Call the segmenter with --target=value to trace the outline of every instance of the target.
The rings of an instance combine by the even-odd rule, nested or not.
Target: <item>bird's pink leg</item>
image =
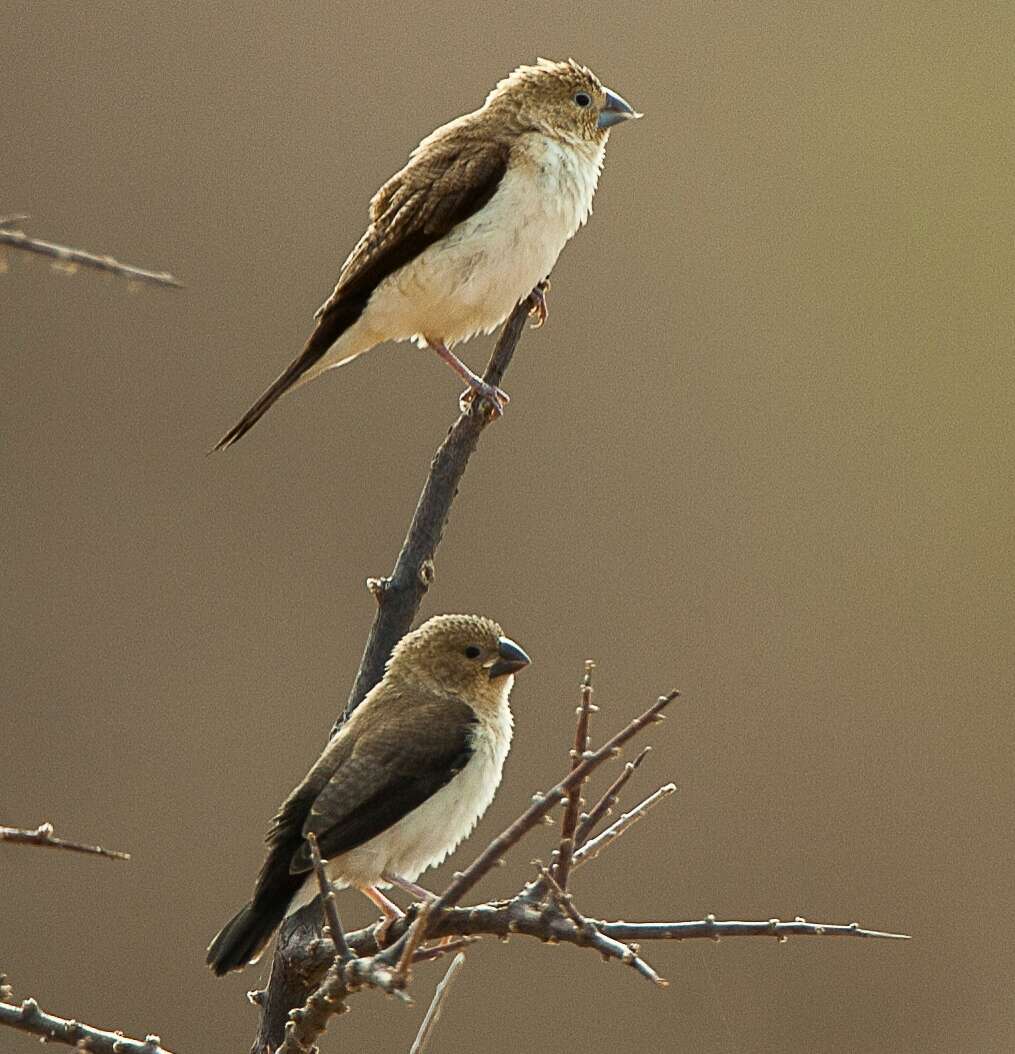
[[[422,904],[438,900],[437,895],[423,887],[400,876],[386,871],[381,874],[383,879],[400,888],[414,897]],[[447,936],[437,940],[435,948],[447,944],[456,939],[452,936]]]
[[[419,902],[424,903],[437,899],[437,895],[417,884],[391,872],[385,871],[381,877],[386,881],[398,887],[412,896]]]
[[[378,889],[371,885],[357,885],[356,888],[379,908],[385,917],[376,929],[376,938],[379,944],[384,945],[388,930],[393,921],[404,916],[404,912]]]
[[[531,307],[529,314],[536,319],[531,328],[542,328],[548,317],[548,307],[546,294],[550,288],[550,279],[543,279],[532,291],[529,296]]]
[[[501,388],[489,384],[476,374],[440,341],[426,337],[427,345],[469,385],[469,389],[459,400],[464,413],[472,399],[477,396],[486,399],[492,407],[494,416],[501,416],[510,398]]]

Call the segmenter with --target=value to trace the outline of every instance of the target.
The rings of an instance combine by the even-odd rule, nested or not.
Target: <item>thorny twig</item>
[[[653,748],[646,746],[633,760],[626,763],[621,773],[588,813],[582,815],[575,833],[575,845],[579,848],[586,842],[600,821],[609,815],[619,799],[620,792]]]
[[[550,873],[562,889],[566,891],[576,843],[576,831],[582,799],[582,781],[571,786],[566,801],[562,822],[560,843],[550,867]],[[589,748],[588,728],[591,715],[596,709],[591,702],[593,693],[592,681],[593,661],[586,660],[585,671],[580,690],[580,701],[577,712],[575,744],[571,754],[571,770],[578,767]]]
[[[124,264],[107,255],[102,256],[78,249],[29,237],[23,231],[11,229],[13,225],[30,218],[23,214],[14,214],[0,218],[0,244],[46,256],[54,260],[53,267],[70,272],[76,271],[79,266],[95,269],[118,275],[131,281],[142,282],[175,288],[183,288],[183,284],[168,272],[156,272]]]
[[[112,859],[127,860],[131,858],[129,853],[104,848],[100,846],[84,844],[55,837],[52,824],[45,822],[33,830],[5,827],[0,827],[0,840],[16,844],[30,845],[62,849],[70,851],[101,856]]]
[[[646,815],[654,806],[676,791],[676,784],[670,783],[657,789],[654,793],[624,814],[597,836],[586,843],[575,853],[573,867],[577,868],[598,856],[600,852],[615,841],[631,826]]]

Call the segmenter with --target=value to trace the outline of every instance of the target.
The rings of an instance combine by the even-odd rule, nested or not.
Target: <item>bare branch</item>
[[[906,940],[913,939],[907,934],[864,929],[854,922],[843,924],[815,923],[798,917],[791,921],[782,921],[775,918],[763,921],[729,921],[717,920],[714,915],[707,915],[704,920],[683,922],[642,923],[613,922],[600,924],[601,931],[620,940],[677,940],[707,938],[717,941],[724,937],[774,937],[782,942],[793,936],[836,937],[854,937],[875,939]]]
[[[635,922],[588,919],[605,936],[620,942],[642,942],[652,940],[720,939],[726,937],[773,937],[781,940],[795,936],[909,940],[909,935],[860,928],[857,923],[841,924],[808,922],[800,918],[790,921],[775,919],[751,921],[725,921],[708,914],[703,920],[682,921]],[[523,893],[507,901],[449,908],[438,918],[431,918],[427,939],[434,940],[450,936],[496,937],[502,940],[516,934],[535,938],[543,942],[582,944],[581,936],[572,920],[554,905],[536,904]],[[334,947],[330,941],[320,939],[307,947],[298,967],[311,982],[325,974],[334,959]],[[348,942],[358,956],[368,957],[379,952],[374,925],[347,934]],[[390,937],[397,938],[403,936],[409,925],[407,918],[392,922]]]
[[[608,816],[619,799],[620,792],[653,748],[646,746],[633,760],[626,763],[621,773],[590,811],[582,816],[575,833],[575,845],[580,848],[589,838],[592,832],[601,820]]]
[[[23,214],[5,217],[0,223],[0,244],[49,257],[56,261],[55,265],[72,272],[79,266],[95,269],[122,276],[132,281],[145,282],[166,287],[183,288],[182,283],[167,272],[156,272],[124,264],[109,256],[101,256],[82,250],[31,238],[22,231],[9,229],[13,224],[29,218]]]
[[[53,1041],[87,1050],[94,1054],[172,1054],[161,1046],[161,1039],[156,1035],[148,1035],[144,1041],[125,1037],[121,1031],[109,1032],[69,1019],[63,1019],[42,1011],[35,999],[27,999],[19,1006],[7,1003],[0,1003],[0,1023],[42,1037],[43,1041]]]
[[[29,214],[10,214],[0,217],[0,228],[6,228],[22,222],[26,221],[30,218]]]
[[[0,827],[0,842],[57,848],[75,852],[97,855],[112,859],[127,860],[131,858],[129,853],[106,849],[100,846],[83,844],[55,837],[52,824],[46,822],[33,830],[4,827]]]
[[[598,856],[600,852],[614,842],[631,826],[646,815],[653,807],[676,791],[676,787],[672,782],[659,788],[651,795],[622,816],[600,834],[586,843],[574,856],[574,867],[577,868]]]
[[[438,914],[455,903],[467,892],[495,865],[497,861],[547,814],[558,802],[562,801],[572,786],[578,785],[603,762],[614,755],[630,739],[648,725],[663,719],[660,711],[680,695],[678,691],[660,697],[642,714],[633,720],[597,751],[586,753],[582,761],[562,780],[549,791],[537,797],[521,816],[490,843],[464,872],[459,872],[433,905],[434,914]]]
[[[409,1054],[422,1054],[439,1019],[450,985],[465,963],[465,955],[459,951],[452,961],[443,979],[439,982],[432,1001],[422,1022],[416,1037],[410,1049]]]
[[[561,828],[561,840],[550,869],[553,878],[562,890],[566,890],[575,847],[575,836],[580,806],[583,779],[571,786],[568,793]],[[588,728],[591,715],[596,708],[592,705],[592,672],[595,664],[590,660],[586,660],[584,677],[580,689],[580,701],[577,713],[575,744],[571,754],[571,771],[578,767],[589,748]]]

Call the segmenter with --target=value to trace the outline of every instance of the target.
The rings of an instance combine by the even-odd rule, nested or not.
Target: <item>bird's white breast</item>
[[[589,144],[573,145],[531,132],[515,147],[507,170],[489,203],[387,279],[374,292],[363,318],[366,327],[388,339],[431,338],[452,344],[480,332],[491,332],[538,283],[548,276],[565,244],[588,218],[603,159],[603,147]]]
[[[505,677],[501,700],[492,714],[478,714],[472,735],[473,754],[462,770],[425,802],[384,832],[357,848],[330,861],[329,872],[338,884],[382,884],[380,877],[385,870],[412,881],[425,870],[442,862],[470,833],[491,802],[499,784],[512,736],[512,716],[507,702],[513,676]]]

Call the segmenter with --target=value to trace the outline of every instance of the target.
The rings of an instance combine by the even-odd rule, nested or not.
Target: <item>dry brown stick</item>
[[[546,815],[565,796],[572,786],[578,785],[601,764],[616,753],[624,744],[648,725],[662,719],[661,711],[680,695],[676,690],[658,698],[643,714],[637,717],[596,751],[587,753],[577,766],[562,780],[546,793],[537,797],[522,815],[490,843],[484,851],[462,872],[457,873],[450,884],[433,905],[431,919],[453,905],[467,892],[495,865],[498,860]]]
[[[312,861],[316,876],[326,922],[325,933],[329,934],[335,946],[337,956],[341,962],[347,962],[355,956],[348,945],[337,909],[337,899],[332,885],[328,878],[325,866],[319,850],[318,840],[314,832],[308,832],[306,838],[310,847]]]
[[[0,1023],[41,1037],[44,1042],[53,1041],[86,1050],[94,1054],[172,1054],[161,1046],[161,1040],[156,1034],[149,1035],[142,1041],[126,1037],[120,1031],[110,1032],[69,1019],[60,1018],[41,1010],[34,999],[26,999],[20,1006],[0,1002]]]
[[[554,880],[562,890],[566,890],[575,846],[575,835],[582,798],[583,779],[572,785],[568,792],[562,821],[560,843],[549,870]],[[575,744],[571,754],[571,767],[572,771],[580,765],[589,747],[588,727],[592,712],[596,709],[591,702],[593,693],[592,678],[595,663],[586,659],[584,676],[580,689],[580,701],[577,712]]]
[[[597,836],[589,841],[575,853],[573,864],[575,869],[594,859],[606,848],[620,837],[625,831],[642,818],[657,804],[676,791],[676,784],[670,783],[659,788],[651,795],[624,814]]]
[[[10,216],[0,223],[0,244],[49,257],[66,268],[73,269],[80,265],[118,275],[133,281],[145,282],[166,287],[183,288],[183,284],[168,272],[156,272],[124,264],[109,256],[101,256],[82,250],[31,238],[22,231],[9,229],[10,225],[28,217],[22,216]]]
[[[651,751],[651,746],[646,746],[633,760],[626,763],[621,773],[588,813],[582,815],[575,833],[575,844],[578,849],[586,842],[600,821],[609,815],[619,799],[620,792]]]
[[[46,822],[33,830],[4,827],[0,827],[0,841],[20,844],[62,849],[70,851],[102,856],[111,859],[127,860],[131,858],[129,853],[104,848],[100,846],[83,844],[55,837],[53,825]]]
[[[434,575],[434,557],[469,460],[490,418],[481,400],[474,400],[468,412],[459,416],[435,454],[390,578],[370,580],[370,589],[377,601],[377,611],[346,706],[332,729],[332,735],[382,676],[385,664],[395,644],[409,630]],[[312,985],[294,966],[318,933],[319,912],[311,905],[284,920],[276,942],[269,981],[264,992],[260,1025],[251,1049],[255,1054],[276,1049],[281,1042],[290,1010],[306,1003]],[[532,303],[531,297],[517,306],[503,327],[483,377],[488,384],[499,385],[510,363],[525,326]]]
[[[437,986],[434,996],[408,1054],[422,1054],[438,1021],[447,997],[448,988],[464,964],[465,960],[465,955],[459,952],[452,961],[446,973]]]

